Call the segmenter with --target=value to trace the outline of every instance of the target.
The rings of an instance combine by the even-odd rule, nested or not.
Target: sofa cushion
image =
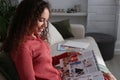
[[[61,34],[62,35],[64,39],[74,37],[71,31],[70,22],[69,24],[69,19],[65,19],[67,20],[56,21],[58,22],[52,22],[52,23]]]
[[[49,29],[48,40],[50,44],[51,45],[52,45],[59,42],[64,41],[63,37],[62,36],[57,30],[50,22],[48,27]]]
[[[19,76],[15,66],[9,54],[8,56],[8,53],[2,52],[1,52],[0,53],[0,74],[3,74],[0,76],[4,75],[2,76],[8,80],[19,80]],[[1,80],[1,79],[0,78],[0,80]]]

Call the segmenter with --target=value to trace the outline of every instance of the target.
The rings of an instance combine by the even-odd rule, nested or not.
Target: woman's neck
[[[33,37],[36,39],[37,38],[35,34],[32,34],[32,38]]]

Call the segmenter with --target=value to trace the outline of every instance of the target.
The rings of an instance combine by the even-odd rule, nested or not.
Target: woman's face
[[[37,26],[39,27],[36,28],[36,32],[34,32],[40,35],[43,30],[48,26],[48,24],[49,14],[50,16],[49,11],[47,8],[45,8],[42,14],[41,15],[41,16],[37,22]]]

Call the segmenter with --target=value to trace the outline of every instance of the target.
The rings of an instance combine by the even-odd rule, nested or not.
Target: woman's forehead
[[[46,7],[41,15],[41,19],[42,17],[43,19],[48,20],[50,15],[50,13],[48,9]]]

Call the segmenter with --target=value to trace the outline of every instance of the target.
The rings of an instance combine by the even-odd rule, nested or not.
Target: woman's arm
[[[103,74],[105,78],[105,80],[117,80],[114,76],[113,74],[109,73],[103,73]]]
[[[56,65],[60,63],[60,59],[71,56],[71,55],[76,54],[81,54],[78,52],[65,52],[61,54],[56,56],[52,57],[53,61],[53,65]]]
[[[21,80],[35,80],[35,74],[33,68],[32,55],[31,51],[27,48],[23,47],[18,49],[20,50],[16,53],[12,53],[11,56],[16,66],[20,79]]]
[[[59,60],[68,56],[68,52],[64,52],[66,53],[63,53],[59,55],[52,57],[52,62],[54,66],[60,63],[59,61],[61,61]]]

